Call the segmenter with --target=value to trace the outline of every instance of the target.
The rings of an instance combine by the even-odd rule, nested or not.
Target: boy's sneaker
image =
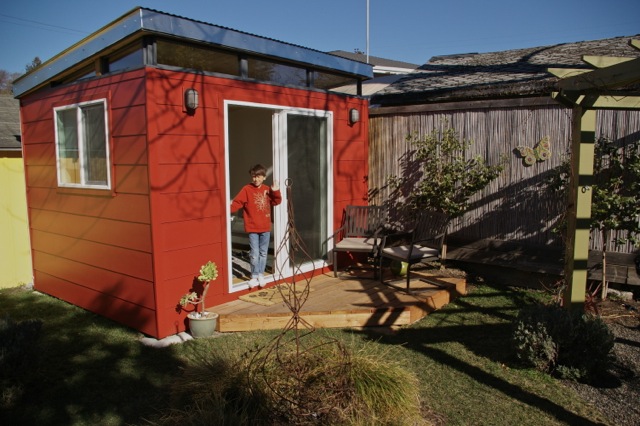
[[[259,286],[259,284],[258,279],[254,278],[251,278],[248,284],[249,286],[249,288],[254,288],[258,286]]]
[[[263,275],[259,275],[258,278],[258,282],[260,287],[264,287],[266,283],[265,279]]]

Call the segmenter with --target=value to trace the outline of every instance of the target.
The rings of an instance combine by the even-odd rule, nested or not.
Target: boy
[[[274,181],[272,187],[262,184],[266,178],[266,168],[260,164],[256,164],[249,171],[253,183],[245,185],[231,202],[231,214],[243,208],[244,227],[249,236],[250,248],[251,278],[248,287],[253,288],[257,286],[263,287],[265,284],[264,273],[266,266],[267,254],[269,245],[271,225],[271,207],[281,204],[282,198],[278,182]]]

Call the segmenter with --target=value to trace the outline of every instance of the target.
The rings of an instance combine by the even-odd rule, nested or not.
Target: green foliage
[[[570,311],[554,305],[536,305],[521,312],[516,321],[513,337],[517,357],[526,364],[545,372],[554,374],[567,379],[588,381],[592,379],[599,373],[606,370],[606,366],[614,343],[613,335],[602,320],[598,317]]]
[[[594,163],[594,177],[590,227],[594,230],[598,230],[604,233],[611,231],[622,231],[626,235],[615,240],[615,244],[624,244],[627,240],[637,245],[640,241],[640,188],[640,150],[637,143],[630,143],[624,146],[614,142],[607,138],[601,137],[595,142]],[[568,153],[560,166],[556,167],[547,183],[547,188],[565,197],[569,188],[571,173],[571,158]],[[557,227],[563,231],[566,227],[566,221]]]
[[[202,282],[208,282],[217,279],[218,275],[217,265],[213,261],[208,261],[207,263],[201,266],[200,270],[200,274],[197,279]]]
[[[631,143],[624,146],[614,142],[607,138],[602,137],[596,140],[594,158],[594,173],[595,183],[593,188],[592,215],[591,227],[605,233],[612,230],[624,230],[627,236],[619,238],[614,243],[623,244],[628,240],[637,245],[639,243],[640,229],[640,153],[637,143]]]
[[[497,178],[504,168],[504,159],[498,165],[487,165],[481,156],[467,158],[466,154],[467,148],[471,145],[471,141],[461,140],[454,128],[447,128],[441,131],[435,129],[423,137],[410,136],[411,143],[415,146],[415,158],[418,163],[422,178],[411,191],[409,201],[412,208],[417,209],[422,209],[426,208],[444,212],[453,217],[461,216],[467,209],[469,198],[484,188],[493,180]],[[405,180],[401,179],[391,180],[397,185],[404,184]]]
[[[179,305],[184,308],[190,304],[196,306],[196,310],[201,313],[203,313],[206,306],[206,296],[209,288],[210,282],[216,280],[218,276],[217,264],[209,260],[206,264],[202,265],[199,271],[198,281],[203,282],[203,287],[200,293],[196,291],[191,291],[181,296],[179,301]]]
[[[32,62],[26,65],[25,68],[26,73],[28,73],[38,68],[42,63],[41,59],[37,56],[32,60]]]

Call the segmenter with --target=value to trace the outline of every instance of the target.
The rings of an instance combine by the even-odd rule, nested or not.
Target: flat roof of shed
[[[165,35],[245,52],[293,62],[352,75],[359,78],[367,79],[373,76],[372,65],[293,44],[167,13],[142,7],[137,7],[94,33],[45,62],[35,70],[21,77],[14,82],[13,91],[15,97],[19,97],[44,85],[56,76],[119,42],[126,40],[139,33]]]

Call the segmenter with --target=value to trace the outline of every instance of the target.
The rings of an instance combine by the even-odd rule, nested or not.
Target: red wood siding
[[[219,269],[219,278],[210,289],[207,304],[211,306],[238,298],[238,293],[229,294],[227,280],[226,201],[230,197],[225,193],[224,100],[238,101],[334,111],[334,161],[335,201],[341,205],[366,203],[366,180],[368,161],[366,138],[366,101],[321,93],[212,77],[149,69],[147,84],[148,101],[151,208],[155,262],[156,294],[159,333],[163,336],[184,328],[184,316],[176,313],[177,301],[192,285],[200,266],[208,260],[216,261]],[[200,106],[192,116],[183,111],[183,95],[185,88],[194,87],[199,92]],[[348,122],[348,108],[360,109],[362,120],[351,127]],[[338,216],[333,222],[339,227],[341,211],[336,209]]]
[[[339,226],[343,207],[348,204],[365,204],[367,191],[367,102],[362,100],[317,92],[149,68],[59,88],[43,90],[22,99],[23,134],[36,288],[159,338],[185,330],[185,315],[176,311],[178,299],[191,287],[201,265],[211,259],[218,264],[220,276],[209,292],[208,306],[232,300],[239,294],[229,294],[227,280],[226,202],[224,120],[224,99],[332,111],[334,118],[334,173],[335,227]],[[113,191],[103,191],[57,188],[53,107],[100,98],[108,98]],[[200,107],[190,116],[182,106],[184,89],[195,87],[200,95]],[[353,125],[348,122],[349,108],[360,109],[361,121]]]
[[[144,70],[53,89],[45,90],[22,99],[23,140],[33,258],[35,288],[152,335],[157,335],[150,217],[145,102]],[[102,191],[58,188],[56,178],[54,119],[53,107],[106,97],[110,123],[109,127],[112,164],[112,191]]]

